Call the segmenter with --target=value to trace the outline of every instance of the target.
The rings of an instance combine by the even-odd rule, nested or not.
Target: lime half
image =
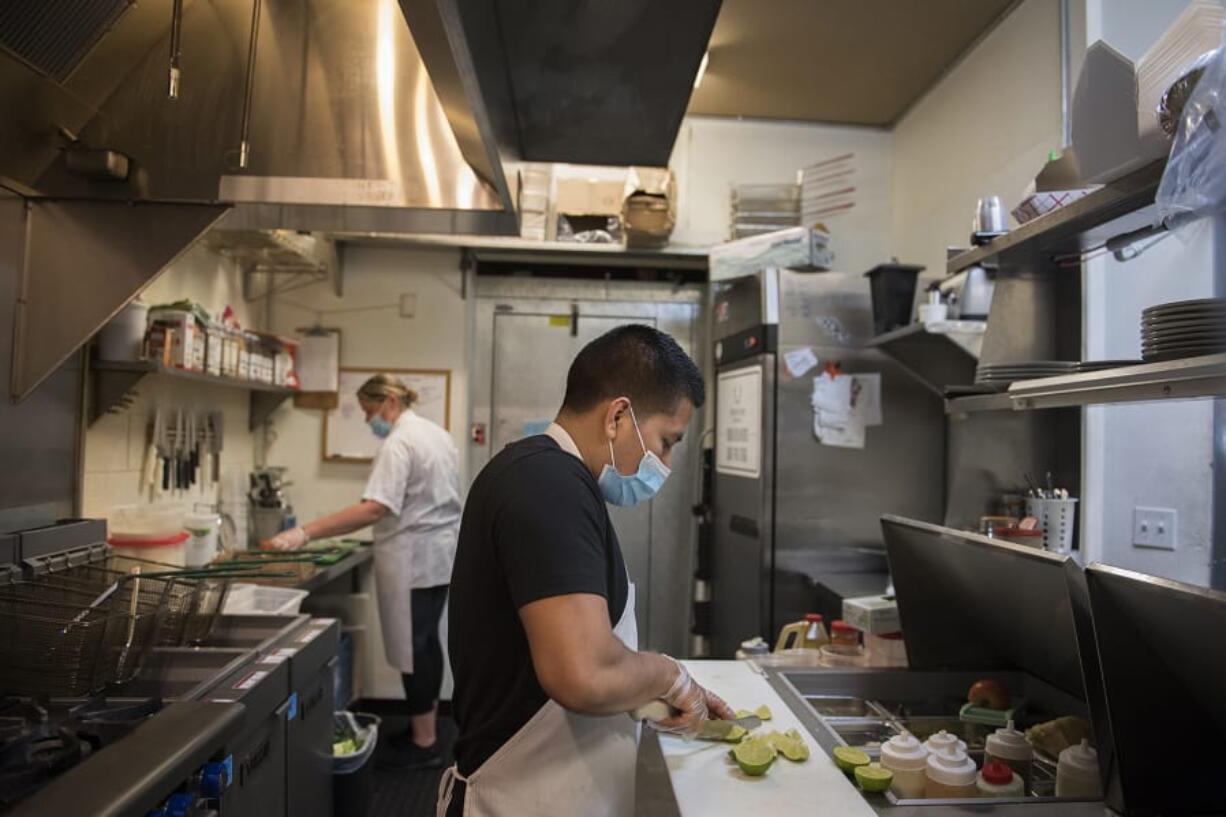
[[[738,725],[732,725],[724,740],[731,743],[735,743],[740,741],[749,733],[745,728]]]
[[[767,742],[751,739],[744,740],[732,750],[732,755],[743,773],[750,776],[760,776],[766,773],[775,759],[775,751]]]
[[[855,777],[857,783],[864,792],[883,792],[889,789],[891,784],[893,775],[891,771],[882,767],[877,762],[868,765],[860,766],[855,769]]]
[[[765,737],[777,751],[790,761],[800,762],[809,759],[810,751],[807,745],[796,730],[790,730],[786,733],[773,732]]]
[[[837,766],[845,772],[850,773],[854,772],[858,767],[866,766],[870,763],[870,759],[866,753],[858,749],[845,746],[838,746],[833,751],[833,757]]]

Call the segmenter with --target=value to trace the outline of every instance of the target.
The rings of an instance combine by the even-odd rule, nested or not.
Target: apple
[[[1009,694],[1002,684],[993,679],[980,679],[970,687],[967,697],[968,701],[975,707],[997,710],[1005,710],[1009,707],[1010,698]]]

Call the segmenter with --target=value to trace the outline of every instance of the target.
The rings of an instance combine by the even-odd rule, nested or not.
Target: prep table
[[[669,779],[665,781],[641,766],[639,786],[646,789],[641,796],[654,796],[652,791],[670,782],[678,811],[682,817],[708,817],[712,815],[769,814],[820,814],[844,817],[875,817],[875,812],[856,789],[853,783],[826,758],[808,730],[768,682],[767,677],[743,661],[686,661],[686,665],[697,682],[723,696],[733,708],[755,708],[764,704],[771,709],[774,718],[763,723],[762,731],[797,729],[809,745],[813,755],[805,762],[795,763],[779,758],[764,777],[745,777],[728,757],[729,743],[685,740],[662,734],[658,739]],[[653,817],[660,817],[660,811],[653,811]]]

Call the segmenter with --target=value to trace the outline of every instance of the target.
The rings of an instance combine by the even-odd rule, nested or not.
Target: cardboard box
[[[621,214],[627,246],[660,248],[667,244],[676,223],[676,201],[675,180],[671,170],[664,168],[632,168],[627,181]]]
[[[902,631],[896,597],[881,595],[843,599],[843,618],[848,624],[864,632],[877,635]]]
[[[624,196],[625,182],[621,180],[558,179],[555,206],[557,214],[595,215],[619,216]]]

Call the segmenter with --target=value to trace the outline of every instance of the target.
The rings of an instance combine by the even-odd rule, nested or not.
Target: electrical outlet
[[[1135,507],[1134,511],[1133,530],[1133,543],[1134,547],[1172,550],[1176,550],[1177,522],[1177,512],[1172,509],[1145,507]]]

